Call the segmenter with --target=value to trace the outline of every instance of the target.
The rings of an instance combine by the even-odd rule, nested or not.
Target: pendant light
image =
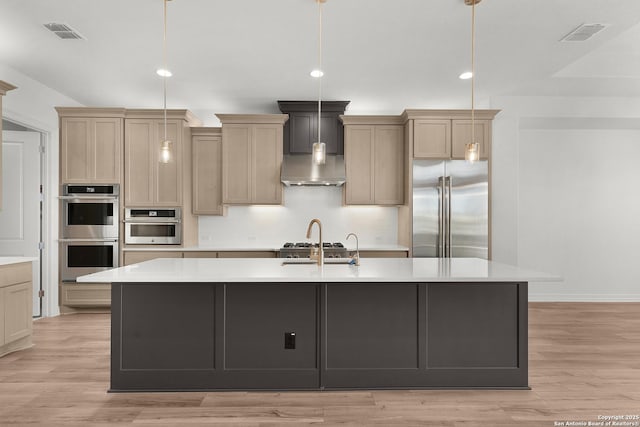
[[[167,135],[167,80],[172,74],[167,67],[167,4],[169,0],[163,0],[164,5],[163,22],[163,68],[158,70],[157,69],[157,74],[161,76],[163,80],[163,121],[164,133],[160,150],[160,162],[165,164],[170,162],[172,159],[172,154],[171,149],[172,141],[170,141]]]
[[[465,5],[471,5],[472,9],[471,38],[471,141],[465,145],[465,160],[471,163],[476,162],[479,158],[479,145],[476,141],[475,136],[475,100],[474,96],[475,82],[475,5],[482,0],[465,0]]]
[[[318,119],[317,130],[318,134],[317,141],[313,143],[312,152],[313,163],[317,165],[325,164],[326,160],[326,144],[321,141],[321,114],[322,78],[323,74],[322,67],[322,4],[326,2],[326,0],[315,0],[318,5],[318,69],[312,71],[311,76],[318,78]]]

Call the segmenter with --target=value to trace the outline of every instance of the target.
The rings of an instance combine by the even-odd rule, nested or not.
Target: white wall
[[[53,316],[59,314],[58,301],[58,252],[57,248],[58,230],[58,191],[59,147],[58,118],[54,106],[82,106],[78,102],[38,82],[6,65],[0,63],[0,79],[18,87],[6,94],[3,100],[3,117],[21,125],[42,132],[45,142],[45,156],[46,162],[44,170],[45,194],[45,220],[43,234],[45,245],[43,257],[43,288],[45,292],[43,307],[43,316]]]
[[[347,233],[354,232],[358,235],[361,247],[373,245],[397,245],[397,207],[352,206],[342,207],[342,187],[284,187],[284,206],[267,206],[229,207],[225,217],[203,216],[199,217],[199,243],[203,246],[253,247],[258,246],[278,248],[285,242],[295,242],[306,241],[305,235],[310,219],[319,218],[323,225],[323,240],[344,242]],[[317,240],[317,231],[314,226],[312,240]],[[355,244],[351,238],[348,245]]]
[[[637,161],[640,156],[640,100],[623,98],[571,98],[530,97],[526,98],[501,98],[494,100],[492,107],[504,110],[494,124],[493,183],[493,229],[494,259],[560,275],[564,282],[548,284],[532,283],[529,290],[530,300],[556,301],[640,301],[640,202],[640,197],[635,189],[640,188],[640,168]]]

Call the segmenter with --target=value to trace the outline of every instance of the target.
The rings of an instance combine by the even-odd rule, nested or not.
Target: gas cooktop
[[[295,242],[297,243],[286,242],[280,250],[280,258],[308,258],[313,247],[314,248],[318,248],[318,243],[304,242]],[[325,258],[342,258],[347,257],[348,253],[344,245],[339,242],[323,242],[323,249],[325,254]]]

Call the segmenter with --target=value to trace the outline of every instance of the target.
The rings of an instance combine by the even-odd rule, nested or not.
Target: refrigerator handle
[[[447,254],[446,256],[450,258],[452,255],[451,232],[451,216],[452,208],[451,210],[452,192],[452,179],[450,176],[445,178],[446,183],[447,187],[446,190],[447,198],[447,202],[446,211],[447,209],[446,218],[446,250]]]
[[[445,248],[445,186],[444,177],[438,177],[438,191],[439,195],[438,200],[438,231],[437,254],[438,257],[446,257]]]

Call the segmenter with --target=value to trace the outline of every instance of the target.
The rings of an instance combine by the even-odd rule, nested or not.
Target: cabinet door
[[[4,288],[4,303],[5,323],[4,328],[5,342],[9,343],[24,337],[30,335],[32,331],[32,282],[27,282],[10,286]]]
[[[292,154],[297,154],[310,153],[312,148],[312,144],[317,138],[317,134],[313,135],[317,125],[317,113],[309,112],[297,112],[294,114],[290,114],[289,123],[289,152]]]
[[[250,159],[251,151],[251,126],[242,124],[240,125],[233,124],[223,125],[222,148],[223,164],[222,168],[223,172],[223,203],[234,204],[246,204],[250,203],[251,195],[251,189],[250,185],[251,181]]]
[[[91,161],[92,176],[88,182],[105,183],[120,183],[122,155],[122,119],[118,118],[97,118],[92,120],[91,125],[93,148],[93,155]]]
[[[90,160],[93,156],[91,149],[92,145],[90,141],[92,134],[91,129],[91,119],[87,118],[61,118],[61,151],[60,156],[61,160],[60,171],[61,181],[64,183],[87,183],[90,177]]]
[[[125,121],[125,206],[152,206],[154,203],[154,186],[156,170],[155,164],[159,161],[159,151],[154,153],[154,148],[158,146],[153,140],[154,138],[155,128],[153,120],[136,120],[130,119]]]
[[[346,128],[345,149],[346,184],[345,185],[346,193],[345,200],[346,204],[374,204],[373,158],[374,152],[373,148],[374,134],[374,126],[367,126],[355,125]]]
[[[153,150],[150,157],[154,160],[153,166],[156,168],[155,179],[153,183],[154,195],[153,201],[156,206],[180,206],[182,202],[182,133],[182,122],[179,120],[167,120],[167,138],[171,141],[172,159],[167,163],[161,163],[159,159],[162,143],[165,139],[164,130],[164,122],[161,120],[155,120],[155,133],[152,141],[150,145]]]
[[[196,136],[192,140],[193,193],[193,213],[199,215],[223,215],[222,196],[222,141],[220,137]]]
[[[251,158],[252,180],[252,193],[251,202],[257,204],[282,204],[282,185],[280,179],[282,159],[282,126],[278,125],[253,125],[253,132]]]
[[[451,120],[421,119],[419,120],[414,120],[414,158],[423,159],[449,159],[451,156]]]
[[[471,120],[452,120],[452,158],[457,159],[465,159],[465,144],[471,143]],[[481,159],[488,159],[490,154],[491,126],[491,121],[487,120],[475,120],[475,138],[479,145]]]
[[[4,345],[7,342],[5,338],[5,317],[4,313],[5,307],[5,290],[4,288],[0,288],[0,346]],[[0,98],[1,100],[1,95]]]
[[[374,201],[376,205],[398,205],[404,203],[404,153],[403,126],[375,126],[374,145]]]
[[[61,122],[61,181],[65,183],[120,183],[120,164],[122,160],[122,118],[63,118]]]

